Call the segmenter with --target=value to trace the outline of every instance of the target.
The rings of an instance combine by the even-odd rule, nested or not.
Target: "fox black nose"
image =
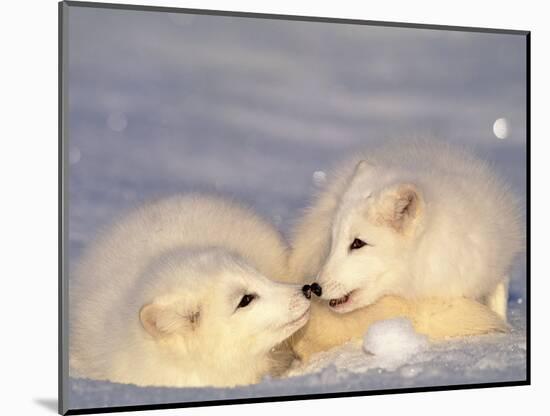
[[[302,288],[302,292],[307,299],[310,299],[311,297],[311,286],[309,285],[304,285]]]
[[[311,291],[317,296],[320,297],[322,294],[322,287],[317,283],[312,283],[310,287]]]

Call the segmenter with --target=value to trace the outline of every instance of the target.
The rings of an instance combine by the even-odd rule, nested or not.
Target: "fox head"
[[[180,256],[164,262],[152,273],[156,275],[147,280],[155,283],[155,295],[142,305],[138,314],[142,333],[177,360],[184,360],[188,357],[206,357],[217,356],[226,357],[229,366],[232,362],[243,362],[238,355],[252,357],[269,353],[272,348],[286,339],[306,323],[309,317],[309,302],[299,285],[291,285],[274,282],[261,274],[243,260],[226,252],[213,249],[194,254],[191,260]],[[192,353],[200,350],[200,354]]]
[[[421,227],[424,205],[422,194],[415,184],[396,181],[396,178],[385,177],[366,161],[361,161],[357,166],[337,212],[333,219],[330,252],[316,280],[323,288],[323,298],[329,300],[329,306],[335,311],[343,313],[371,304],[383,295],[395,294],[395,288],[406,289],[407,282],[404,282],[409,265],[408,261],[414,248],[416,239]]]

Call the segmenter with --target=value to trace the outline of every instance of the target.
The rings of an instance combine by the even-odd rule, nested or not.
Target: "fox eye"
[[[256,295],[252,294],[247,294],[243,296],[237,308],[242,308],[248,306],[256,297]]]
[[[350,246],[349,249],[352,250],[358,249],[366,245],[368,245],[367,243],[357,238],[356,237]]]

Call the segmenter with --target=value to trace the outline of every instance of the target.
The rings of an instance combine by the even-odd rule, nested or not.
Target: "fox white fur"
[[[295,229],[289,263],[291,274],[296,281],[310,282],[316,280],[323,288],[323,300],[334,300],[332,306],[315,307],[309,324],[298,338],[309,339],[310,349],[315,347],[316,331],[314,322],[318,321],[327,338],[361,336],[373,316],[409,316],[423,332],[434,337],[465,335],[505,329],[509,269],[516,255],[522,248],[522,231],[518,201],[487,164],[464,149],[433,140],[414,140],[409,142],[396,142],[358,154],[345,162],[328,175],[327,182]],[[351,248],[355,238],[366,244],[356,249]],[[448,309],[452,312],[445,315],[434,312],[439,308]],[[421,322],[428,315],[439,321]],[[392,302],[380,301],[389,295]]]
[[[252,211],[236,203],[213,196],[188,195],[172,197],[141,207],[120,220],[98,238],[86,251],[70,283],[70,363],[73,374],[78,376],[141,385],[170,386],[229,386],[252,383],[274,370],[273,348],[305,324],[308,318],[310,302],[304,296],[299,285],[277,283],[270,279],[285,279],[287,270],[287,247],[277,231]],[[247,306],[238,306],[247,293],[256,297]]]
[[[454,298],[439,298],[409,299],[392,295],[382,297],[372,304],[344,314],[333,311],[327,304],[316,300],[312,300],[309,319],[305,326],[292,335],[290,341],[295,354],[303,361],[307,361],[316,353],[328,350],[353,340],[360,340],[372,324],[379,321],[401,317],[408,318],[417,332],[427,335],[431,341],[437,342],[450,338],[485,334],[492,332],[506,332],[508,327],[502,318],[486,306],[476,301],[462,297]]]

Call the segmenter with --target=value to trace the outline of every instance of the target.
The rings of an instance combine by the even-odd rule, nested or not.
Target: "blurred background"
[[[71,6],[68,11],[68,68],[63,69],[68,82],[69,220],[69,271],[92,238],[120,214],[150,199],[187,191],[211,191],[243,200],[269,219],[286,235],[316,188],[322,187],[330,167],[348,154],[392,137],[404,140],[425,135],[466,145],[491,162],[519,196],[526,200],[526,55],[525,36],[325,23],[87,8]],[[426,363],[414,368],[416,377],[404,376],[401,370],[352,375],[331,365],[320,373],[232,389],[148,389],[73,378],[70,385],[71,407],[92,407],[313,393],[512,380],[525,378],[525,257],[514,266],[509,309],[514,330],[503,339],[477,344],[452,344],[432,353]]]
[[[300,210],[306,206],[313,190],[322,185],[327,171],[334,162],[364,146],[387,139],[427,135],[471,146],[480,156],[490,160],[521,197],[525,197],[526,161],[526,57],[525,38],[519,35],[478,33],[307,22],[71,7],[69,11],[68,92],[69,206],[69,249],[71,265],[94,235],[118,215],[148,199],[185,191],[213,191],[244,200],[287,233]],[[520,262],[512,289],[512,298],[521,300],[525,293],[524,262]]]

